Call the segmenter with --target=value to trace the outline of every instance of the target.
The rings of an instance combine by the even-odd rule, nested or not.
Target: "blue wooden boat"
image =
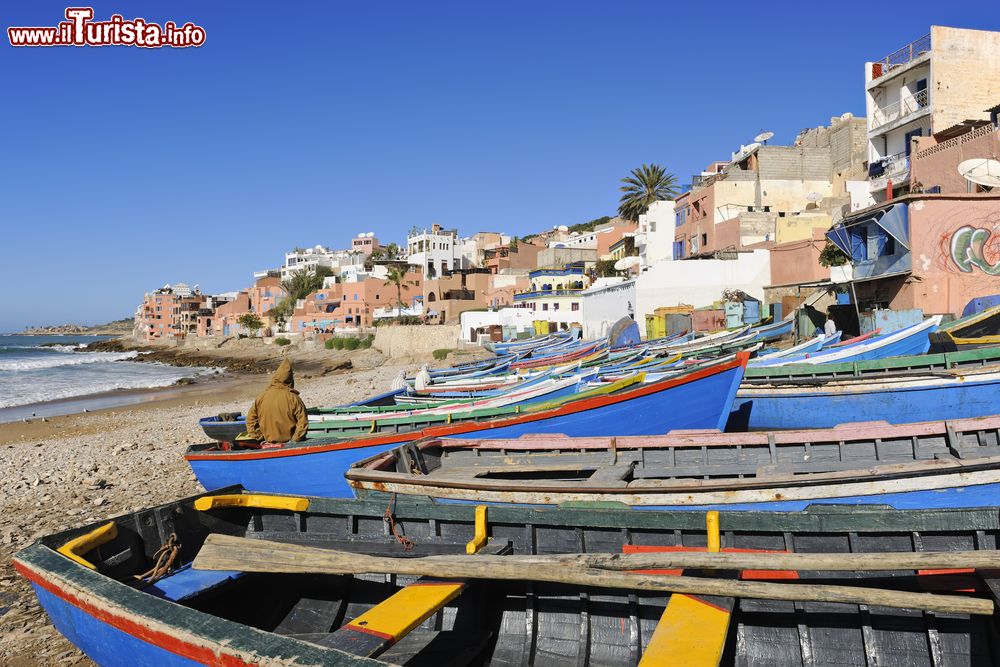
[[[796,511],[815,503],[884,505],[904,509],[1000,505],[1000,415],[986,418],[892,426],[883,422],[846,425],[832,429],[743,433],[679,432],[663,436],[570,438],[562,435],[477,439],[430,439],[409,444],[353,464],[345,476],[362,499],[373,493],[426,496],[444,501],[534,505],[557,505],[576,502],[619,503],[636,509],[761,510]]]
[[[789,364],[820,364],[881,359],[896,356],[924,354],[929,350],[930,344],[928,334],[934,332],[942,319],[940,315],[897,331],[870,338],[854,344],[834,347],[812,353],[788,356],[760,363],[761,366],[779,366]]]
[[[728,430],[747,430],[829,427],[848,422],[879,421],[897,424],[919,421],[982,417],[1000,411],[1000,363],[989,366],[965,369],[888,373],[878,377],[862,377],[835,379],[812,379],[804,377],[777,379],[757,378],[745,380],[737,395],[732,416],[727,426]]]
[[[788,318],[777,322],[764,325],[755,326],[750,329],[750,333],[754,334],[754,339],[760,341],[768,341],[777,339],[792,333],[794,326],[794,318]]]
[[[491,418],[473,413],[457,415],[433,415],[417,419],[376,421],[356,423],[341,438],[328,431],[318,439],[282,444],[264,449],[227,449],[223,442],[190,447],[184,456],[202,485],[209,489],[238,484],[264,491],[346,497],[351,493],[342,475],[350,464],[362,457],[387,450],[395,445],[428,436],[451,437],[476,432],[485,437],[516,437],[530,433],[564,433],[570,435],[652,435],[680,428],[722,428],[728,419],[749,355],[741,353],[721,360],[698,366],[654,383],[642,383],[642,375],[624,382],[621,390],[600,390],[555,402],[493,412]]]
[[[989,560],[1000,532],[1000,508],[914,511],[816,506],[801,512],[724,512],[715,523],[697,512],[637,512],[624,509],[587,507],[537,510],[518,507],[479,508],[397,498],[392,503],[275,496],[229,489],[130,513],[44,537],[16,554],[13,567],[31,586],[54,627],[96,663],[108,667],[222,665],[226,666],[521,665],[575,664],[581,667],[688,664],[686,656],[713,654],[713,664],[829,667],[862,664],[875,655],[879,665],[944,664],[995,664],[1000,654],[1000,632],[990,616],[905,609],[894,598],[910,590],[975,591],[948,595],[949,600],[977,602],[974,614],[990,614],[990,595],[1000,584],[991,571],[937,572],[907,570],[860,572],[742,568],[731,576],[793,593],[791,599],[706,597],[659,590],[589,586],[522,579],[445,581],[402,574],[256,572],[249,554],[274,549],[301,554],[303,545],[355,555],[415,560],[425,556],[464,556],[470,550],[484,557],[613,558],[658,571],[650,580],[671,581],[663,565],[688,553],[717,548],[756,564],[776,553],[832,554],[840,563],[882,559],[881,553],[946,552],[936,557],[945,565],[963,565],[968,557]],[[886,591],[889,606],[808,601],[806,583],[876,586]],[[200,570],[193,567],[212,547],[236,542],[241,548],[235,569]],[[170,554],[169,564],[154,575],[148,572],[158,554]],[[298,556],[283,561],[311,565],[311,558]]]

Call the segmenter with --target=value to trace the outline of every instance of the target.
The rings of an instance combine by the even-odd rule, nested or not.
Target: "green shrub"
[[[291,344],[291,340],[285,337],[278,337],[274,339],[274,344],[280,346],[286,346]]]
[[[443,349],[437,349],[432,352],[433,358],[436,360],[444,360],[453,351],[450,349],[441,348]]]
[[[359,347],[360,343],[360,339],[354,337],[350,337],[344,339],[343,345],[346,350],[355,350]]]
[[[360,347],[363,349],[368,349],[372,346],[375,336],[373,335],[369,335],[362,339],[361,338]]]
[[[330,339],[333,341],[332,346],[335,349],[340,350],[344,349],[344,339],[339,337],[334,337],[336,338]]]
[[[328,339],[324,342],[324,347],[329,350],[334,349],[335,343],[333,342],[337,339],[332,338]]]

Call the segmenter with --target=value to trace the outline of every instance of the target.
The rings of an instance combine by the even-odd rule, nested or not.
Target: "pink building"
[[[994,123],[984,122],[977,127],[968,127],[962,134],[946,139],[940,140],[941,135],[914,138],[915,149],[911,157],[911,187],[925,192],[938,190],[942,194],[955,194],[981,190],[962,176],[958,171],[958,165],[968,159],[989,159],[1000,160],[1000,130]]]
[[[967,303],[974,298],[1000,292],[1000,194],[986,193],[960,194],[910,194],[861,211],[834,226],[826,235],[851,258],[858,303],[861,310],[878,307],[899,310],[919,308],[926,314],[960,314]]]
[[[179,313],[179,297],[166,287],[146,294],[139,310],[136,331],[140,338],[148,342],[173,338],[174,317]]]
[[[267,314],[275,307],[284,295],[281,285],[280,276],[269,276],[258,279],[248,291],[250,310],[256,313],[265,321],[270,324]]]
[[[367,234],[362,234],[352,240],[352,251],[361,253],[367,257],[380,247],[378,239],[369,233]]]
[[[233,336],[241,333],[245,333],[239,323],[239,318],[243,315],[251,312],[249,294],[245,291],[241,291],[234,300],[228,302],[218,307],[215,312],[214,328],[217,336],[220,332],[222,336]]]

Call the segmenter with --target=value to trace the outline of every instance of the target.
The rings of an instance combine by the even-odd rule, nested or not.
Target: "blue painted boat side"
[[[329,451],[277,458],[242,460],[238,461],[214,460],[191,460],[189,463],[199,482],[208,490],[239,484],[262,492],[311,495],[327,497],[349,498],[354,496],[344,477],[344,473],[351,464],[364,458],[387,451],[403,443],[395,443],[368,447]]]
[[[893,424],[979,417],[995,414],[1000,410],[1000,381],[978,382],[956,380],[948,385],[918,388],[897,387],[892,390],[878,391],[864,391],[862,386],[860,390],[851,392],[839,391],[806,390],[792,394],[785,393],[768,396],[736,397],[729,428],[757,430],[815,428],[826,428],[849,422],[870,421],[885,421]]]
[[[553,434],[558,433],[573,436],[610,436],[662,434],[674,429],[722,429],[728,419],[727,406],[731,406],[743,375],[743,369],[738,367],[689,383],[683,384],[665,391],[635,398],[594,410],[501,427],[475,431],[476,438],[512,438],[531,433]],[[463,438],[467,435],[457,434],[449,437]]]
[[[141,640],[98,619],[37,585],[32,584],[37,598],[57,630],[95,662],[105,667],[197,667],[201,664]]]

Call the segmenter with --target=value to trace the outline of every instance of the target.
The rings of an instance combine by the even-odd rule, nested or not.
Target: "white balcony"
[[[898,101],[883,107],[876,107],[872,114],[872,130],[899,120],[928,107],[929,103],[928,89],[924,89],[912,95],[906,95],[903,90],[904,96]]]

